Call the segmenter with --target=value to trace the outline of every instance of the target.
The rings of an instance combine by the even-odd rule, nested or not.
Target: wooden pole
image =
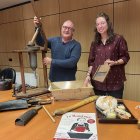
[[[40,51],[42,51],[42,58],[43,60],[46,56],[47,50],[48,50],[47,43],[48,45],[47,39],[45,33],[43,29],[43,25],[42,25],[38,28],[40,28],[40,32],[42,37],[43,37],[45,44],[44,45],[44,49]],[[43,64],[43,68],[44,78],[44,85],[47,89],[49,87],[48,84],[47,68],[47,66]],[[36,9],[34,0],[31,0],[32,7],[35,14],[39,19],[39,15],[37,9]]]
[[[25,81],[24,70],[23,57],[22,52],[18,52],[20,65],[21,77],[22,87],[22,91],[24,95],[26,92]]]

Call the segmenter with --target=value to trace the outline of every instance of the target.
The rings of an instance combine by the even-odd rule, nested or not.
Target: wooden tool
[[[106,78],[109,72],[110,68],[111,67],[107,64],[102,64],[104,65],[99,65],[95,73],[96,74],[94,74],[92,79],[96,81],[103,82],[104,82],[104,81]]]
[[[36,75],[35,69],[37,68],[37,51],[41,51],[42,55],[42,58],[43,60],[45,56],[46,58],[47,46],[47,40],[44,32],[43,31],[42,26],[38,28],[37,29],[31,40],[28,44],[26,49],[22,50],[15,50],[12,52],[17,52],[19,55],[20,68],[21,74],[22,88],[22,92],[17,94],[16,96],[17,98],[32,97],[37,95],[44,94],[50,92],[46,89],[48,89],[48,83],[47,70],[47,66],[45,65],[43,65],[44,83],[44,87],[46,88],[40,89],[42,88],[38,89],[39,91],[39,92],[34,90],[30,91],[27,92],[26,90],[25,81],[24,72],[23,55],[24,52],[29,53],[30,63],[30,65],[32,69],[35,73],[35,77]],[[45,42],[45,44],[42,50],[41,47],[36,46],[36,44],[34,47],[35,38],[36,40],[37,34],[40,32]],[[32,7],[34,12],[36,16],[39,16],[36,9],[34,1],[35,0],[31,0]]]
[[[15,125],[21,126],[25,126],[36,114],[37,116],[38,111],[43,107],[41,106],[37,106],[32,109],[27,111],[15,120]]]
[[[82,106],[94,101],[99,97],[97,96],[93,96],[89,97],[85,99],[84,100],[77,103],[68,107],[62,108],[55,110],[53,114],[54,116],[57,115],[61,115],[65,113],[75,109]]]
[[[44,105],[43,108],[48,115],[50,117],[53,122],[57,122],[55,120],[45,107]]]
[[[43,31],[43,26],[42,23],[40,27],[37,28],[39,28],[39,33],[40,31],[41,35],[43,38],[45,43],[44,44],[44,49],[42,51],[42,58],[43,60],[46,56],[46,53],[48,49],[48,48],[47,44],[48,45],[47,41],[48,43],[44,30]],[[44,85],[47,89],[49,87],[48,84],[47,70],[47,66],[45,65],[43,65],[44,80]],[[34,12],[37,18],[38,17],[39,19],[40,15],[39,17],[39,12],[38,12],[36,7],[35,6],[35,1],[33,0],[31,0],[31,4]],[[34,41],[38,33],[38,32],[34,32],[36,33],[33,35],[32,41]]]
[[[29,41],[27,45],[30,46],[35,46],[35,40],[39,32],[39,28],[37,28],[31,40],[32,41]]]
[[[44,51],[48,52],[47,51],[48,47],[47,46],[48,43],[47,42],[46,34],[45,34],[42,23],[41,24],[38,28],[39,28],[39,32],[40,32],[42,37],[43,37],[45,43],[44,46]],[[37,9],[35,5],[35,1],[33,0],[31,0],[31,4],[34,12],[36,16],[36,17],[40,18],[39,11],[38,13]],[[39,34],[35,32],[35,33],[33,36],[32,40],[36,40],[35,39],[37,35],[36,34]]]

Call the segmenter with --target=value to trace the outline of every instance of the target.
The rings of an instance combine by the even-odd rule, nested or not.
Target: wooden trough
[[[55,100],[66,100],[79,99],[83,99],[88,97],[92,95],[94,95],[92,84],[91,86],[90,84],[86,87],[83,86],[84,81],[80,81],[80,80],[78,81],[71,81],[57,82],[53,82],[50,84],[49,91],[51,91],[53,96]]]

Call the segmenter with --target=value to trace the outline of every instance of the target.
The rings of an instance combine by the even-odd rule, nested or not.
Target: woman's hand
[[[118,65],[118,61],[115,61],[108,59],[104,62],[106,63],[110,66]]]
[[[91,76],[87,75],[83,85],[85,87],[87,87],[90,82],[90,77]]]

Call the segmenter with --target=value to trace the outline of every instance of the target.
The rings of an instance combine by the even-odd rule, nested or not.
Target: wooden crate
[[[83,99],[88,97],[92,95],[94,95],[93,89],[92,85],[89,84],[87,87],[83,87],[83,82],[85,81],[80,81],[81,80],[77,81],[73,81],[57,82],[52,82],[50,85],[49,89],[52,93],[53,97],[54,95],[55,100],[66,100],[79,99]]]

